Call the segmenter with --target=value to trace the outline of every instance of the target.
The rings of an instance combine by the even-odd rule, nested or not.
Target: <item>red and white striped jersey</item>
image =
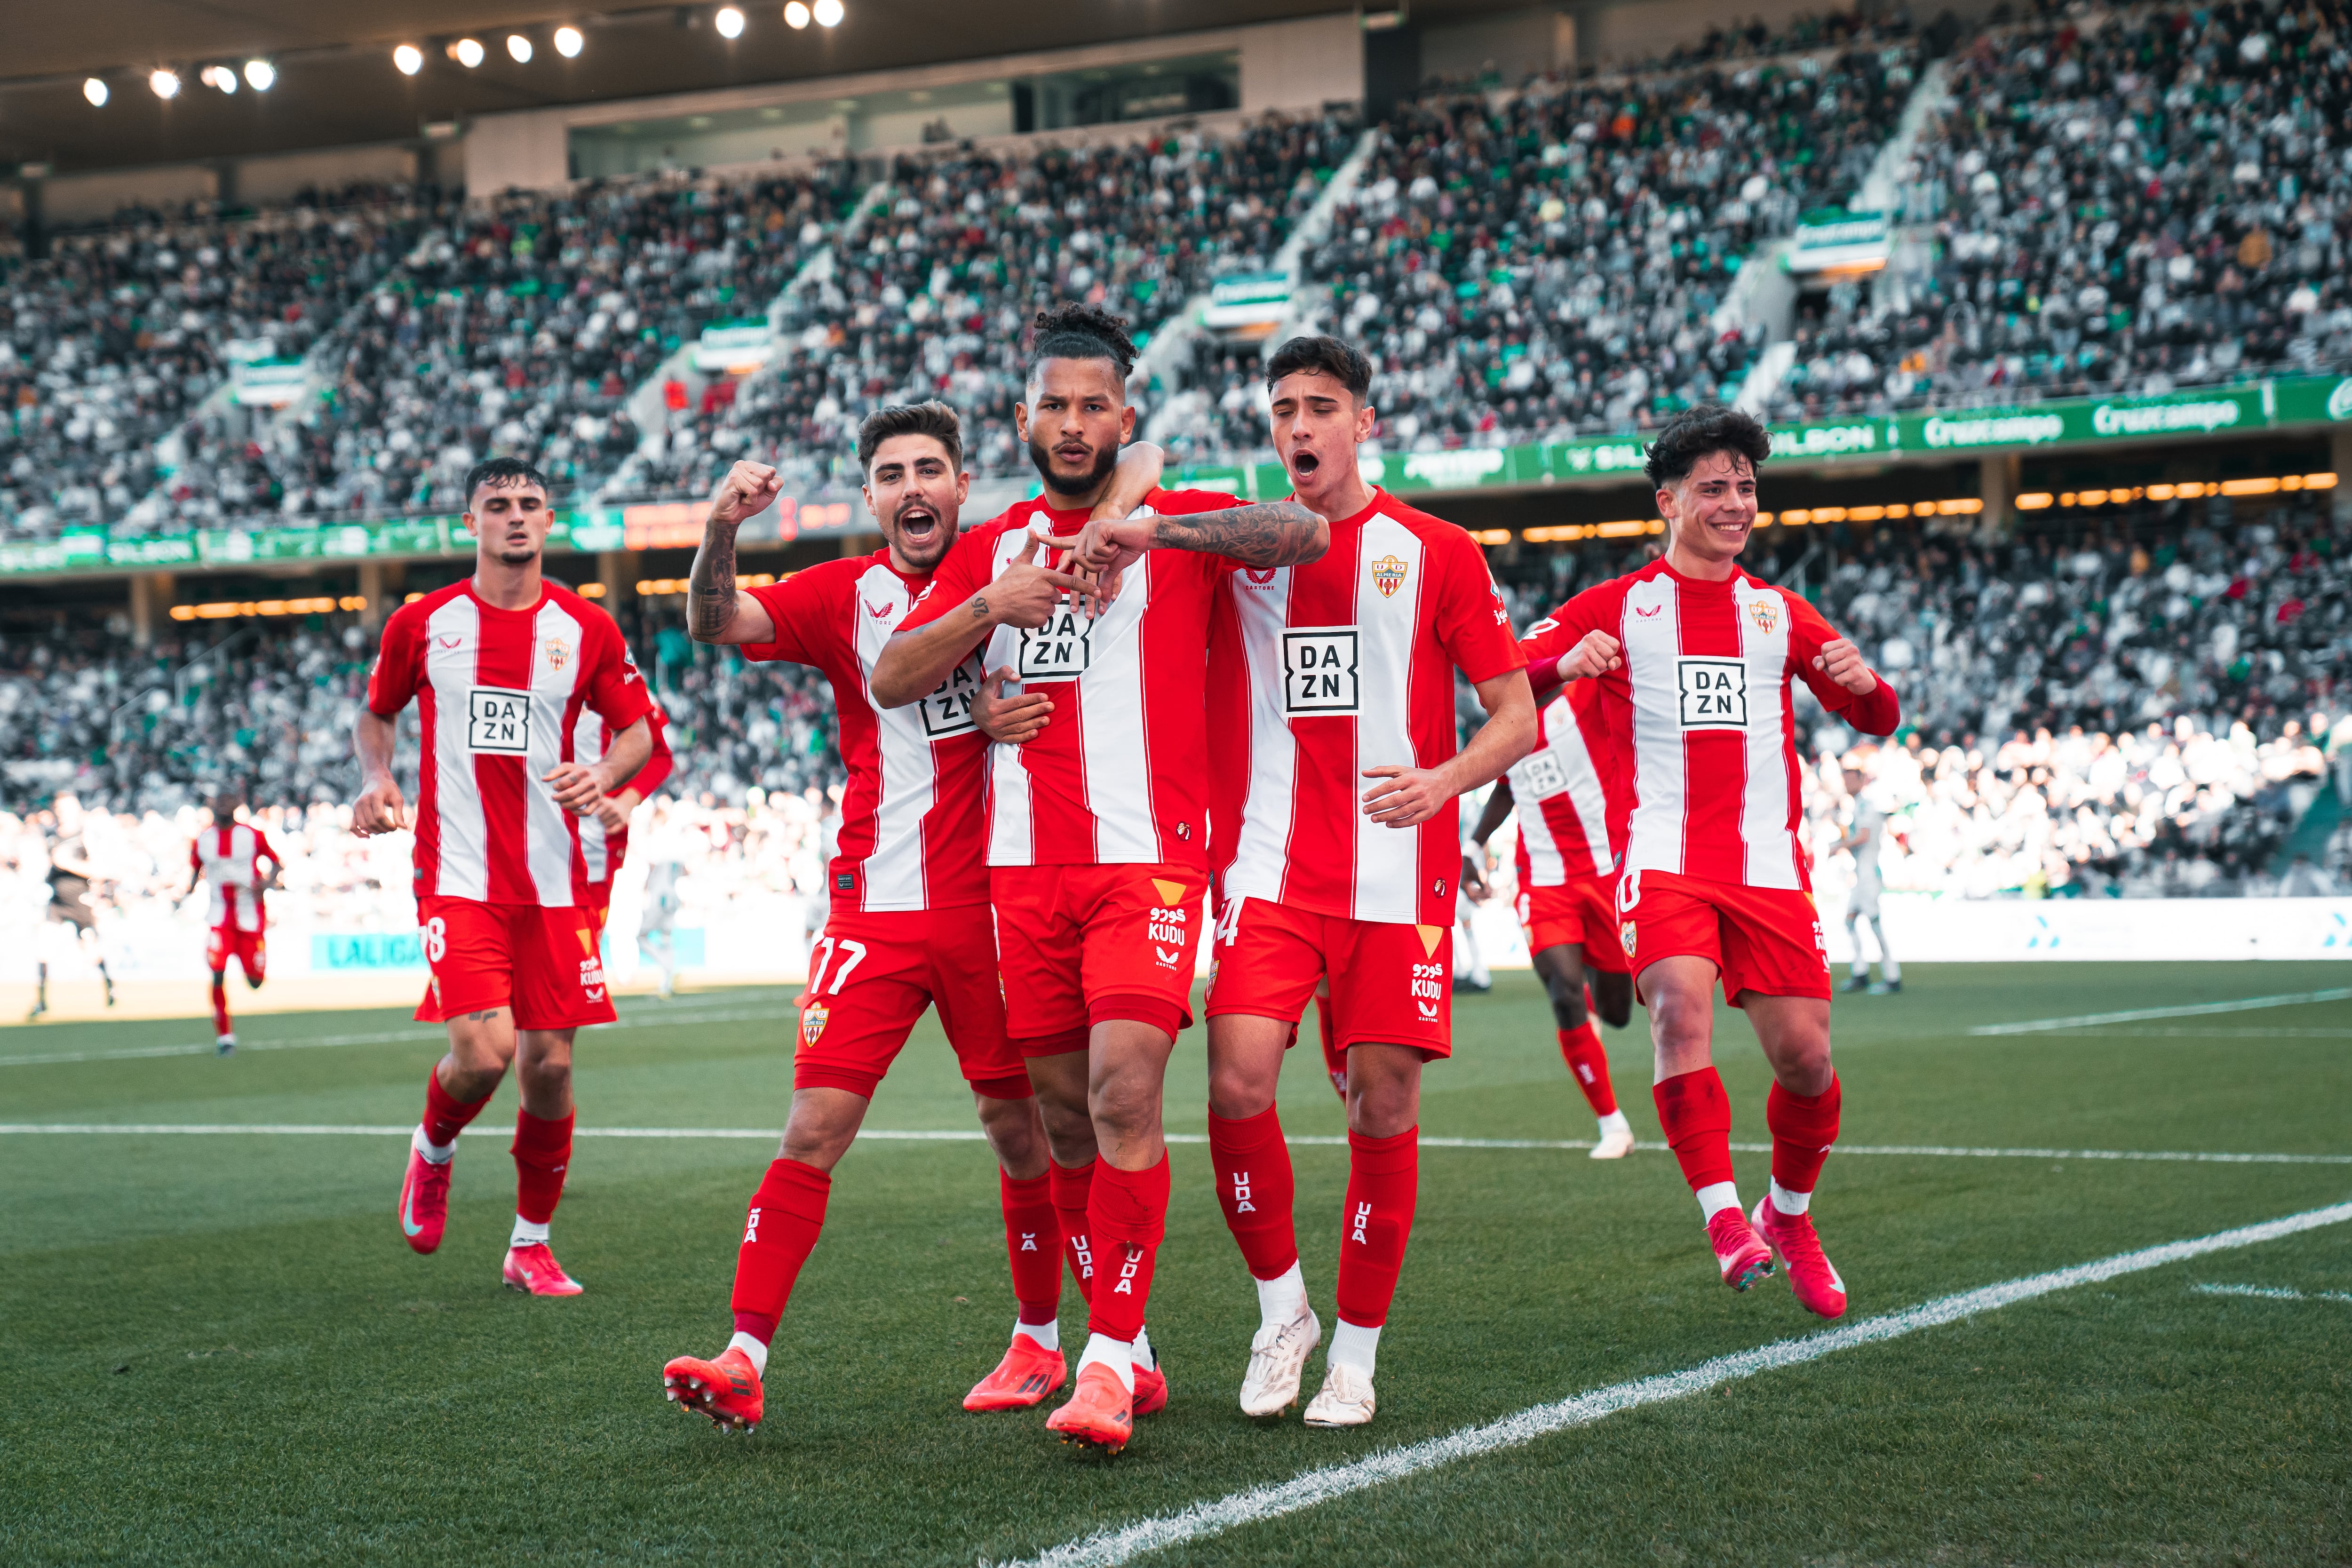
[[[1810,860],[1798,837],[1801,802],[1791,682],[1801,679],[1827,708],[1866,733],[1890,734],[1900,717],[1894,691],[1880,679],[1872,692],[1858,697],[1812,668],[1813,658],[1837,635],[1807,601],[1740,571],[1721,583],[1686,577],[1659,561],[1579,595],[1531,630],[1524,646],[1531,663],[1558,658],[1591,630],[1603,630],[1621,641],[1623,664],[1597,680],[1609,737],[1629,786],[1611,838],[1625,845],[1624,876],[1653,869],[1734,885],[1810,889]]]
[[[1613,877],[1616,859],[1609,825],[1624,819],[1622,774],[1609,743],[1597,681],[1574,681],[1539,712],[1537,747],[1508,771],[1518,828],[1516,858],[1520,886],[1561,886],[1572,879]]]
[[[414,858],[414,893],[496,903],[571,907],[583,903],[589,880],[581,844],[581,820],[557,804],[543,776],[560,763],[576,761],[575,739],[583,709],[618,731],[646,716],[651,701],[614,619],[567,589],[547,583],[536,605],[517,611],[495,608],[475,595],[467,580],[404,605],[387,620],[368,696],[369,710],[388,719],[417,701],[423,750]]]
[[[198,834],[192,847],[191,866],[210,890],[210,906],[206,920],[207,929],[227,928],[241,931],[261,931],[265,926],[262,859],[278,868],[284,864],[258,828],[243,823],[207,827]]]
[[[1126,570],[1120,595],[1098,620],[1065,603],[1047,625],[1035,630],[997,626],[982,649],[987,668],[1013,668],[1026,689],[1048,688],[1055,709],[1043,731],[1024,744],[991,746],[987,863],[992,866],[1146,863],[1207,868],[1207,744],[1202,692],[1210,618],[1219,580],[1239,564],[1218,554],[1155,548]],[[959,610],[1021,553],[1030,527],[1067,538],[1086,524],[1086,510],[1053,509],[1042,499],[1022,502],[961,536],[904,626],[909,629]],[[1182,489],[1153,492],[1150,506],[1171,516],[1237,505],[1231,497]],[[1041,549],[1037,562],[1053,566],[1062,552]]]
[[[968,658],[922,701],[895,710],[877,709],[870,694],[870,674],[880,652],[930,579],[898,574],[884,552],[829,562],[749,592],[765,607],[775,627],[775,641],[741,647],[747,659],[791,661],[814,666],[827,675],[838,711],[838,748],[850,774],[827,885],[835,910],[903,911],[946,909],[988,902],[989,889],[982,850],[986,741],[973,717],[982,676],[978,661]]]
[[[1398,830],[1370,820],[1360,804],[1371,766],[1438,767],[1458,751],[1454,675],[1457,667],[1475,684],[1509,672],[1524,663],[1480,549],[1465,531],[1374,490],[1372,503],[1353,517],[1333,521],[1328,553],[1310,564],[1231,574],[1219,605],[1210,652],[1211,773],[1215,782],[1213,858],[1224,899],[1246,895],[1355,921],[1452,926],[1461,856],[1457,807],[1454,801],[1417,828]]]
[[[628,839],[627,823],[609,834],[594,815],[579,818],[579,831],[586,881],[593,888],[608,884],[624,864]],[[646,711],[652,751],[637,774],[611,794],[635,791],[641,799],[649,798],[673,772],[675,759],[667,739],[667,717],[656,702]],[[593,710],[583,708],[575,725],[573,740],[575,760],[590,765],[601,761],[609,748],[615,730]]]

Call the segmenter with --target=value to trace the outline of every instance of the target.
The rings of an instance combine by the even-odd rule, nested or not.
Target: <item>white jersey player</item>
[[[1850,973],[1840,988],[1846,992],[1865,991],[1871,994],[1894,994],[1901,991],[1901,967],[1887,943],[1881,914],[1883,882],[1880,859],[1888,820],[1874,787],[1866,785],[1858,757],[1849,757],[1842,768],[1846,789],[1853,806],[1849,830],[1833,847],[1851,851],[1854,858],[1855,879],[1844,921],[1852,955]],[[1869,980],[1869,967],[1860,938],[1859,923],[1866,920],[1878,949],[1882,977],[1875,984]]]

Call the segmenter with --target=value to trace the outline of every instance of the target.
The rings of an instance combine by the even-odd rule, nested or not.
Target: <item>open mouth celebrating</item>
[[[926,503],[911,503],[901,508],[895,518],[902,544],[919,546],[929,543],[939,537],[941,526],[939,514]]]

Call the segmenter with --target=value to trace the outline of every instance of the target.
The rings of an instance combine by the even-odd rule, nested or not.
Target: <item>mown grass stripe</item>
[[[1128,1525],[1106,1529],[1025,1561],[1018,1568],[1116,1568],[1134,1558],[1322,1504],[1341,1497],[1601,1420],[1610,1415],[1685,1396],[1770,1371],[1883,1342],[2057,1292],[2225,1250],[2242,1248],[2352,1219],[2352,1204],[2347,1202],[2200,1237],[2156,1246],[1946,1297],[1853,1324],[1717,1358],[1685,1370],[1598,1389],[1414,1445],[1306,1472],[1289,1481],[1256,1488]]]

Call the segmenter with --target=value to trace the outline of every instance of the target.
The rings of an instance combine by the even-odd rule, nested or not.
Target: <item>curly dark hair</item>
[[[1686,478],[1700,458],[1717,452],[1730,452],[1747,458],[1752,469],[1759,470],[1770,451],[1769,437],[1764,426],[1751,415],[1722,405],[1711,403],[1697,405],[1674,416],[1647,449],[1646,473],[1655,488],[1664,488]]]
[[[1055,358],[1108,359],[1116,363],[1122,384],[1131,372],[1139,351],[1129,336],[1129,321],[1103,309],[1080,303],[1066,303],[1037,312],[1034,323],[1029,371],[1032,380],[1044,361]]]

